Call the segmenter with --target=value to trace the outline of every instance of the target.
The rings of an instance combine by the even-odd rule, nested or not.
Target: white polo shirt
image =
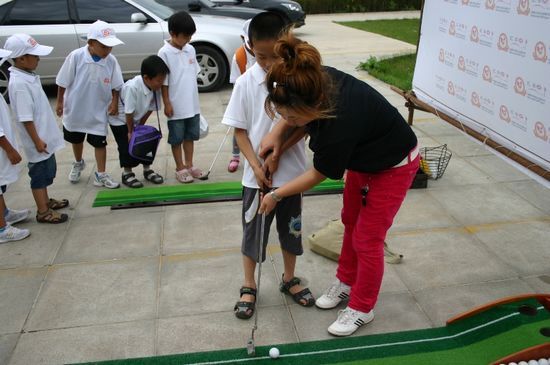
[[[275,121],[269,118],[264,109],[264,103],[268,94],[265,82],[266,72],[256,63],[241,76],[237,79],[229,102],[222,120],[223,124],[234,127],[247,130],[248,137],[255,152],[259,153],[259,146],[263,137],[270,131],[279,118],[276,116]],[[303,139],[282,154],[279,160],[278,169],[273,176],[273,187],[279,187],[290,181],[305,171],[306,165],[305,143]],[[242,185],[250,188],[258,188],[254,173],[247,160],[245,160]]]
[[[18,179],[22,164],[13,165],[10,161],[5,150],[0,147],[0,186],[8,185],[17,181]],[[14,149],[18,150],[18,146],[14,131],[12,127],[12,123],[9,109],[3,97],[0,97],[0,137],[5,137]]]
[[[199,97],[198,93],[197,76],[201,69],[196,59],[196,53],[194,47],[187,43],[181,50],[173,46],[166,40],[164,46],[158,51],[158,56],[162,58],[168,67],[170,71],[165,80],[164,85],[167,85],[169,89],[169,98],[172,105],[174,113],[170,120],[183,119],[192,117],[197,114],[200,114]]]
[[[107,136],[108,108],[112,98],[112,90],[119,90],[123,84],[122,72],[116,59],[111,53],[105,58],[95,62],[92,58],[87,45],[71,52],[65,60],[56,78],[56,84],[66,89],[64,97],[63,124],[68,131],[80,132],[103,136]]]
[[[27,158],[28,162],[35,163],[48,159],[51,155],[63,148],[65,145],[61,131],[57,124],[56,120],[46,95],[42,87],[40,79],[38,75],[26,72],[15,67],[10,67],[10,79],[8,87],[11,107],[17,127],[20,142]],[[48,153],[39,153],[36,148],[25,127],[23,122],[33,122],[38,135],[47,145],[47,149]]]
[[[134,124],[137,124],[148,111],[153,111],[157,109],[156,105],[160,105],[160,91],[156,91],[157,97],[157,103],[155,103],[154,95],[153,91],[146,86],[141,75],[138,75],[124,83],[120,94],[119,105],[119,114],[116,116],[109,116],[109,123],[114,126],[126,125],[125,114],[129,114],[133,113]]]

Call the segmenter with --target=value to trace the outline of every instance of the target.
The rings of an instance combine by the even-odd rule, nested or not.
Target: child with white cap
[[[22,240],[30,235],[29,229],[20,229],[11,225],[27,219],[30,213],[28,209],[17,211],[6,207],[3,195],[5,192],[8,184],[14,183],[18,178],[20,170],[20,165],[18,165],[22,158],[17,149],[18,148],[11,124],[11,120],[8,107],[3,97],[0,97],[0,243]],[[11,51],[0,49],[0,67],[11,54]]]
[[[10,56],[13,60],[14,66],[9,68],[10,74],[8,89],[12,110],[18,130],[19,138],[28,161],[31,190],[37,207],[36,220],[41,223],[61,223],[68,220],[67,214],[61,214],[54,210],[67,207],[69,203],[67,199],[58,200],[49,198],[47,187],[52,184],[57,172],[55,153],[64,147],[64,141],[57,125],[55,116],[52,111],[47,97],[42,87],[39,76],[34,73],[42,56],[50,55],[54,47],[40,45],[30,36],[26,34],[14,34],[7,39],[4,48],[12,52]]]
[[[118,111],[119,90],[124,83],[121,70],[117,60],[111,53],[113,47],[124,43],[117,38],[114,30],[108,23],[98,20],[90,26],[87,38],[87,45],[73,51],[68,55],[57,76],[58,93],[56,107],[57,116],[63,116],[63,134],[66,141],[72,144],[75,160],[69,175],[69,181],[76,184],[80,179],[81,173],[85,166],[83,158],[84,139],[94,147],[97,166],[93,182],[95,186],[102,186],[113,189],[121,185],[114,181],[106,171],[106,155],[108,115],[116,115]]]

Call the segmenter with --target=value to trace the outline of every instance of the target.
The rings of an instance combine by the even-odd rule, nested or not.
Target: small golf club
[[[230,131],[231,131],[232,127],[228,127],[228,128],[221,143],[218,148],[218,149],[210,166],[207,172],[204,176],[200,177],[199,176],[199,180],[208,180],[209,176],[210,173],[215,163],[224,144]]]

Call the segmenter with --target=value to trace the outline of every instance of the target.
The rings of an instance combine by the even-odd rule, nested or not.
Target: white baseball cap
[[[17,58],[26,54],[38,56],[45,56],[49,55],[52,51],[54,47],[41,45],[33,38],[29,34],[17,33],[9,37],[6,41],[4,47],[6,50],[11,51],[11,58]]]
[[[108,23],[98,20],[91,25],[87,37],[88,40],[96,40],[106,46],[111,47],[125,43],[116,37],[115,31]]]

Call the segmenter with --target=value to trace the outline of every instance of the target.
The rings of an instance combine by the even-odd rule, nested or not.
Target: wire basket
[[[436,147],[425,147],[420,149],[420,154],[421,158],[420,163],[420,167],[425,174],[429,177],[435,180],[443,176],[443,174],[451,158],[452,154],[447,148],[446,144]]]

